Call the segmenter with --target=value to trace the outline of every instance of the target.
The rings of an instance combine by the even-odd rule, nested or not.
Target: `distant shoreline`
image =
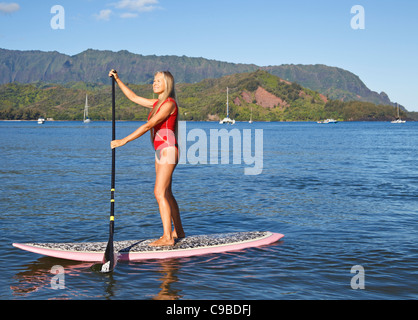
[[[311,120],[305,120],[307,121],[301,120],[292,121],[253,121],[253,123],[299,123],[297,122],[306,123],[317,123],[317,121]],[[346,120],[339,120],[338,123],[342,123],[345,122],[349,123],[358,122],[377,122],[386,123],[386,122],[390,123],[390,121],[382,120],[363,120],[365,121],[359,120],[352,121]],[[83,123],[83,120],[59,120],[47,121],[46,119],[45,123],[62,122],[78,122]],[[0,119],[0,121],[5,122],[36,122],[39,120],[14,120]],[[180,121],[195,122],[218,123],[218,121],[193,120],[178,120]],[[116,122],[147,122],[144,120],[116,120]],[[109,120],[98,120],[96,121],[91,121],[90,123],[112,122]],[[237,121],[234,123],[248,123],[248,121]],[[406,122],[418,122],[415,120],[409,120]],[[233,125],[228,125],[228,127],[231,126],[233,127]]]

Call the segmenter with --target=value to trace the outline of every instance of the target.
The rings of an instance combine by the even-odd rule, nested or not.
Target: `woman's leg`
[[[171,212],[171,217],[173,224],[173,229],[172,234],[174,239],[179,238],[184,238],[185,234],[182,225],[178,204],[172,192],[172,173],[171,173],[169,186],[165,194],[170,206]],[[162,150],[162,154],[160,153],[156,160],[156,166],[160,166],[162,164],[173,164],[177,165],[178,161],[179,154],[178,153],[178,149],[174,147],[169,147]],[[163,156],[163,158],[160,157]]]
[[[177,148],[172,147],[161,150],[160,159],[156,159],[155,165],[156,167],[156,179],[154,191],[155,196],[158,203],[162,222],[163,224],[163,236],[158,240],[150,244],[154,246],[174,245],[174,237],[184,237],[184,232],[181,223],[179,209],[176,201],[171,191],[172,175],[176,166],[178,155]],[[171,221],[173,221],[174,226],[174,230],[171,232]]]
[[[169,203],[170,203],[171,212],[171,216],[174,228],[173,229],[172,234],[174,239],[179,238],[183,238],[185,237],[185,233],[182,226],[182,222],[181,221],[179,208],[176,200],[173,195],[171,188],[171,184],[169,190],[167,194]]]

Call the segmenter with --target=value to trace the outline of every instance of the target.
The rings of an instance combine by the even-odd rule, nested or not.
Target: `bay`
[[[260,129],[263,133],[263,172],[258,175],[245,175],[246,162],[226,164],[179,164],[174,174],[173,189],[179,204],[186,233],[190,235],[242,231],[267,230],[285,234],[284,240],[270,246],[229,253],[171,260],[119,263],[112,275],[97,274],[86,264],[39,256],[11,247],[13,242],[44,242],[107,241],[110,191],[111,122],[93,122],[88,125],[77,122],[46,122],[43,126],[33,122],[0,122],[1,179],[0,262],[3,271],[0,276],[0,298],[9,300],[84,299],[219,299],[223,300],[352,299],[418,299],[418,251],[416,247],[418,202],[418,124],[411,122],[399,125],[380,122],[344,122],[336,124],[296,123],[236,123],[233,127],[207,122],[187,122],[187,131],[202,130],[210,137],[210,130],[222,129],[230,130]],[[153,150],[148,135],[117,150],[116,201],[116,240],[160,237],[162,230],[158,209],[153,194],[155,174]],[[65,273],[65,287],[57,290],[51,285],[54,275],[50,270],[57,265],[63,266]],[[351,283],[356,274],[350,272],[353,266],[363,266],[365,273],[365,288],[354,290]],[[127,135],[139,126],[141,122],[117,122],[117,137]],[[187,143],[188,150],[196,141],[191,139]]]

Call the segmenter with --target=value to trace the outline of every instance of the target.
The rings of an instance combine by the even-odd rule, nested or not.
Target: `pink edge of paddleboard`
[[[187,257],[215,253],[219,253],[231,251],[236,251],[253,247],[258,247],[271,244],[279,240],[285,236],[283,234],[275,233],[269,233],[268,235],[262,238],[253,240],[221,245],[196,248],[145,252],[125,252],[119,253],[118,258],[119,261],[134,261],[156,259],[161,259]],[[76,261],[91,262],[102,262],[103,258],[104,252],[75,252],[56,249],[44,248],[18,243],[13,243],[14,247],[27,251],[52,257]]]
[[[69,260],[77,261],[90,262],[103,262],[104,252],[74,252],[62,250],[54,249],[44,248],[23,244],[17,243],[13,243],[13,246],[20,249],[42,255]]]

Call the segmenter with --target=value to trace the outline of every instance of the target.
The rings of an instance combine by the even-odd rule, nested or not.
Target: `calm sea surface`
[[[333,125],[310,123],[238,123],[233,126],[222,126],[216,123],[187,122],[187,130],[202,129],[209,135],[210,129],[252,129],[253,141],[256,129],[263,129],[263,170],[261,175],[250,176],[243,174],[247,164],[221,164],[180,164],[175,171],[173,190],[179,203],[186,232],[190,235],[226,232],[267,230],[285,234],[284,240],[272,245],[238,252],[168,260],[118,264],[112,276],[96,273],[86,264],[45,257],[15,249],[12,242],[66,242],[107,241],[110,190],[111,122],[93,122],[87,126],[77,122],[46,122],[43,126],[33,122],[0,122],[1,183],[0,246],[0,299],[276,299],[418,299],[418,123],[395,124],[385,123],[340,123]],[[155,175],[153,151],[148,136],[117,149],[116,202],[116,240],[160,237],[162,230],[160,219],[153,193]],[[50,269],[56,265],[64,266],[65,284],[63,289],[54,290],[51,285],[54,276]],[[123,137],[138,127],[139,122],[117,122],[117,137]],[[360,285],[360,273],[351,273],[352,266],[361,266],[364,270],[364,289],[353,289],[351,283]],[[195,141],[188,141],[188,148],[194,145]]]

